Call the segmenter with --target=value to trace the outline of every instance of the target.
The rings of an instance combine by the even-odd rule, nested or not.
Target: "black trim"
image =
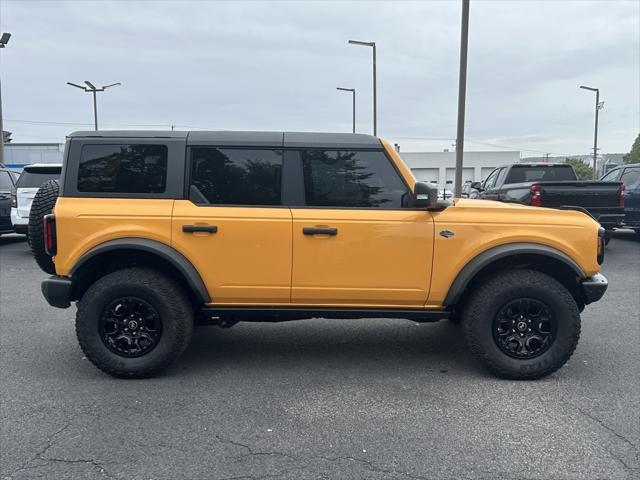
[[[338,229],[329,227],[328,228],[308,227],[303,227],[302,231],[304,235],[329,235],[334,236],[338,234]]]
[[[551,247],[538,244],[526,243],[512,243],[514,244],[502,245],[490,249],[480,254],[467,263],[465,267],[460,271],[452,284],[444,301],[444,305],[451,306],[456,304],[469,283],[477,273],[494,261],[510,256],[525,254],[534,254],[549,257],[562,262],[572,269],[578,277],[585,279],[586,275],[578,265],[578,264],[565,254]]]
[[[58,276],[51,276],[50,278],[46,279],[41,282],[41,290],[46,300],[51,306],[59,308],[68,308],[70,305],[72,282],[70,279],[57,277]]]
[[[218,229],[216,225],[183,225],[181,230],[185,233],[193,233],[197,232],[212,233],[217,233]]]
[[[258,321],[275,322],[315,318],[340,319],[379,318],[395,318],[412,320],[418,322],[433,322],[450,317],[450,312],[441,310],[437,311],[412,309],[354,308],[313,308],[281,307],[265,308],[243,307],[206,307],[201,310],[203,314],[200,323],[223,324],[227,322],[248,321]]]
[[[198,272],[188,259],[175,249],[167,245],[157,241],[140,238],[122,238],[103,243],[95,247],[83,255],[73,267],[70,274],[73,277],[86,262],[103,253],[116,250],[122,250],[126,249],[138,250],[155,254],[166,260],[174,266],[185,278],[190,288],[201,303],[209,303],[211,299],[204,283]]]
[[[595,302],[601,299],[606,291],[608,287],[608,281],[604,275],[598,273],[592,277],[584,279],[581,283],[584,292],[585,302],[587,304]]]

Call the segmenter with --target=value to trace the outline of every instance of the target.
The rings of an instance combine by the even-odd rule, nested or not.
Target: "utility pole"
[[[593,179],[596,180],[597,178],[597,153],[598,149],[597,145],[598,127],[598,114],[599,110],[603,108],[604,102],[599,102],[599,89],[597,88],[581,85],[580,88],[583,89],[593,91],[596,93],[595,106],[595,118],[594,135],[593,158]]]
[[[355,88],[350,88],[336,87],[337,90],[351,92],[352,94],[352,133],[355,133],[356,131],[356,92]]]
[[[372,47],[373,57],[373,135],[377,137],[377,85],[376,62],[376,46],[375,42],[369,42],[350,40],[347,42],[350,44]]]
[[[3,125],[2,108],[1,87],[0,83],[0,166],[4,166],[4,134]],[[0,49],[5,48],[11,36],[11,33],[6,33],[6,32],[1,35],[0,40]]]
[[[106,89],[116,85],[121,85],[121,83],[119,82],[103,86],[99,88],[95,87],[92,83],[88,81],[84,81],[87,87],[75,84],[71,82],[67,82],[68,85],[73,86],[82,90],[86,92],[91,92],[93,97],[94,127],[96,131],[98,130],[97,103],[96,94],[105,90]]]
[[[469,0],[462,0],[461,36],[460,55],[459,81],[458,104],[457,132],[456,145],[456,159],[455,182],[454,189],[456,198],[460,198],[462,183],[463,157],[464,149],[464,130],[465,112],[466,90],[467,64],[468,38],[469,14]]]

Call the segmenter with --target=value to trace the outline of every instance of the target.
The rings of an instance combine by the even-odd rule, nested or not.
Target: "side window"
[[[0,171],[0,191],[9,191],[14,188],[14,185],[11,178],[9,173],[4,171]]]
[[[600,179],[600,181],[616,181],[617,177],[620,172],[620,170],[613,170],[607,173],[607,174]]]
[[[621,177],[621,181],[623,182],[626,189],[630,188],[630,187],[636,183],[640,177],[640,168],[627,168]]]
[[[192,147],[191,152],[191,185],[197,188],[200,197],[212,204],[237,205],[281,205],[281,181],[283,158],[283,150],[203,147]],[[194,202],[199,203],[196,199],[191,198]]]
[[[383,152],[365,151],[306,150],[301,152],[306,201],[306,205],[320,207],[388,208],[393,209],[407,206],[409,198],[407,188],[390,162]]]
[[[82,146],[77,183],[78,192],[137,194],[146,194],[163,193],[166,187],[167,167],[167,149],[165,145],[134,144],[105,145],[99,144],[89,145]]]
[[[494,186],[498,186],[502,185],[505,179],[507,168],[501,168],[497,176],[496,182],[495,182]]]
[[[491,172],[487,178],[485,180],[483,184],[483,189],[487,190],[493,187],[495,183],[500,169],[495,169],[495,170]]]

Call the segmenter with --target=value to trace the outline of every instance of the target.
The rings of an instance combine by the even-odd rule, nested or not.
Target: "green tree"
[[[640,163],[640,134],[638,134],[631,148],[631,151],[623,156],[623,160],[625,164],[631,164]]]
[[[585,163],[581,159],[573,157],[574,158],[567,158],[564,163],[570,164],[573,168],[577,176],[578,180],[591,180],[593,177],[593,168]]]

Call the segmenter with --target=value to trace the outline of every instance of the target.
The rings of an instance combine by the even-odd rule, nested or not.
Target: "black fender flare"
[[[204,303],[210,303],[211,299],[207,289],[200,275],[197,270],[187,258],[175,249],[161,242],[154,240],[142,238],[131,237],[112,240],[102,243],[94,247],[80,257],[73,267],[70,272],[71,278],[76,273],[89,261],[95,257],[108,251],[121,250],[138,250],[154,254],[162,258],[168,262],[180,272],[186,280],[189,287],[199,300]]]
[[[446,297],[443,303],[446,306],[452,306],[456,304],[469,283],[474,277],[478,273],[484,268],[496,260],[510,256],[522,254],[531,254],[545,256],[560,261],[572,269],[579,278],[586,278],[586,275],[577,263],[566,254],[552,247],[544,245],[532,243],[513,243],[494,247],[479,254],[466,264],[458,274],[450,287]]]

